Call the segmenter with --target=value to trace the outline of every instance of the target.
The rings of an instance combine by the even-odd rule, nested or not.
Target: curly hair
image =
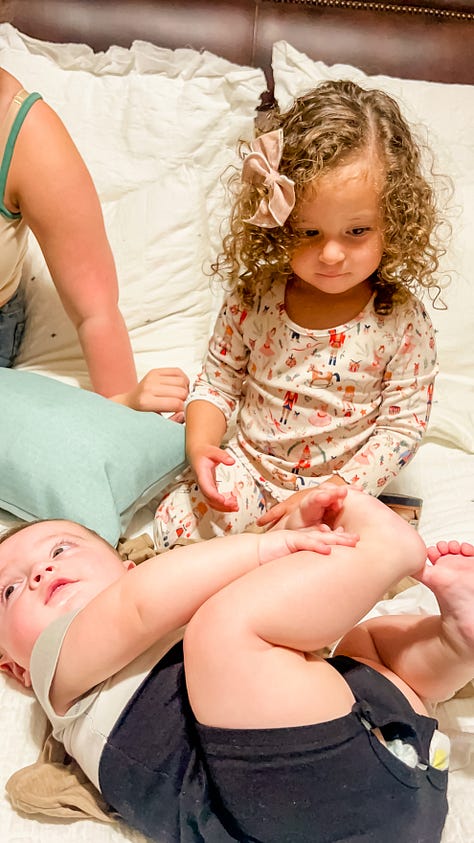
[[[282,128],[284,143],[279,172],[294,181],[297,206],[308,186],[337,168],[359,152],[370,152],[382,176],[380,201],[382,222],[383,254],[378,270],[370,280],[375,296],[375,311],[384,315],[421,288],[440,290],[434,279],[443,252],[440,228],[442,224],[433,187],[423,173],[421,149],[394,99],[380,90],[366,90],[349,80],[323,82],[308,93],[298,98],[287,111],[270,113],[265,131]],[[212,265],[213,274],[226,281],[246,305],[251,305],[257,294],[265,292],[274,280],[286,280],[291,272],[291,257],[301,238],[290,217],[283,226],[268,229],[246,222],[255,212],[266,191],[264,186],[240,182],[240,174],[233,174],[228,186],[233,199],[228,232],[223,240],[222,250]],[[240,152],[242,159],[248,150],[242,145]]]

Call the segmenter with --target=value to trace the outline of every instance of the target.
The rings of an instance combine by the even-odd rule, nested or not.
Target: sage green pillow
[[[0,376],[0,507],[27,521],[38,519],[63,518],[78,522],[94,530],[114,545],[126,529],[135,511],[158,494],[185,465],[184,427],[157,414],[134,411],[88,391],[71,386],[45,376],[20,370],[1,368]]]

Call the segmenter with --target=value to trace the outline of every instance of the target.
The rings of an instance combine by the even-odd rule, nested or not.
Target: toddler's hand
[[[305,529],[318,526],[324,523],[331,524],[335,516],[340,512],[348,490],[347,485],[337,485],[327,482],[318,487],[296,492],[287,499],[273,507],[258,519],[257,524],[262,527],[271,523],[273,529]]]
[[[206,500],[215,511],[228,512],[238,511],[238,505],[237,498],[230,492],[223,494],[219,492],[216,480],[216,469],[219,464],[233,465],[236,460],[225,450],[213,445],[201,445],[189,457],[191,465],[195,473],[200,489]]]
[[[331,547],[335,545],[354,547],[359,540],[359,536],[345,532],[341,527],[333,530],[324,525],[320,528],[299,530],[272,530],[260,535],[259,552],[259,561],[261,565],[286,555],[303,550],[308,550],[320,554],[327,555],[331,553]]]

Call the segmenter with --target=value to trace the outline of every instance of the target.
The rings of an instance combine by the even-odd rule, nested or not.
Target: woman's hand
[[[181,423],[184,421],[184,404],[189,392],[189,380],[186,374],[179,368],[158,368],[150,370],[134,388],[127,393],[111,396],[111,400],[139,411],[147,411],[159,413],[173,413],[171,420]]]

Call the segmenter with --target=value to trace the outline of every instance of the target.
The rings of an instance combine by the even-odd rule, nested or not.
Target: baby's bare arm
[[[188,623],[193,614],[208,597],[230,582],[258,565],[258,540],[264,536],[246,534],[177,548],[169,552],[144,561],[139,566],[128,571],[115,582],[97,595],[76,615],[69,628],[62,646],[50,695],[52,704],[57,713],[64,713],[76,698],[124,667],[162,637]]]
[[[63,643],[51,692],[51,702],[58,714],[66,711],[75,699],[125,666],[162,637],[188,623],[196,611],[215,593],[252,570],[273,560],[303,550],[320,551],[322,541],[326,541],[325,554],[331,552],[331,546],[339,543],[353,545],[357,541],[344,534],[322,534],[317,530],[302,531],[277,531],[265,534],[246,533],[181,547],[147,560],[126,573],[92,599],[73,619]]]

